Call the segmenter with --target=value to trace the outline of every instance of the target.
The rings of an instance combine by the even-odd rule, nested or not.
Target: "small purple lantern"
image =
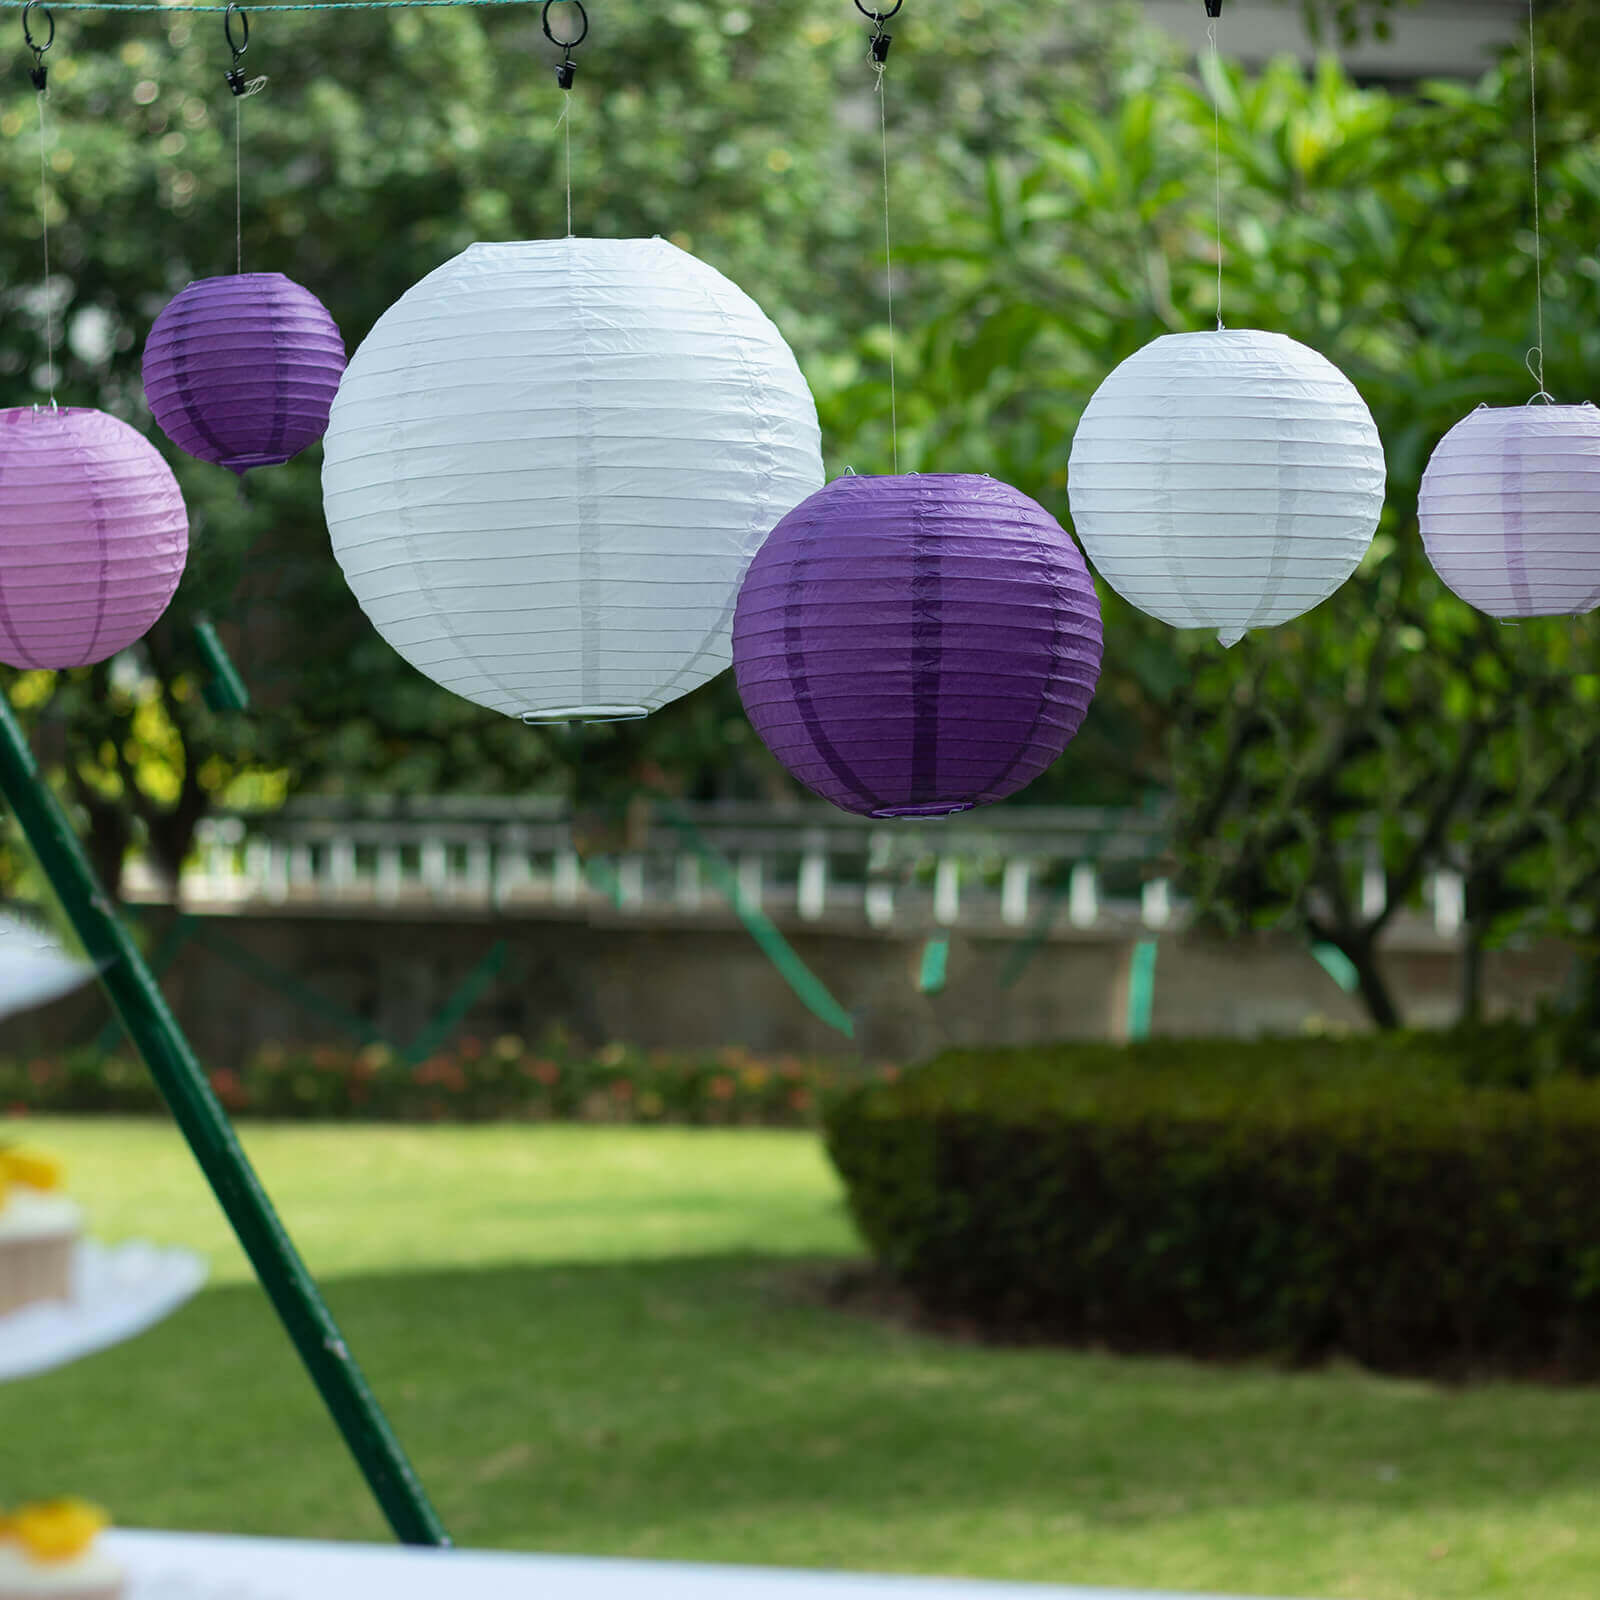
[[[1600,604],[1600,411],[1592,405],[1531,404],[1499,408],[1481,406],[1451,428],[1436,448],[1424,472],[1419,499],[1419,523],[1427,555],[1445,585],[1474,608],[1500,619],[1586,614]]]
[[[188,547],[188,516],[177,482],[163,458],[140,432],[98,410],[23,407],[0,411],[0,660],[13,667],[63,669],[101,662],[141,638],[167,609],[183,571]]]
[[[283,463],[323,435],[345,362],[344,342],[330,315],[314,295],[277,272],[219,276],[190,283],[157,317],[144,351],[143,376],[148,401],[162,431],[186,453],[228,468],[241,476],[252,468]]]
[[[1096,592],[1079,548],[1050,514],[1016,489],[982,475],[929,475],[837,478],[784,517],[756,555],[738,595],[732,638],[737,687],[755,730],[793,776],[846,811],[878,817],[939,816],[991,803],[1022,789],[1055,761],[1078,730],[1095,690],[1102,657],[1102,623]]]

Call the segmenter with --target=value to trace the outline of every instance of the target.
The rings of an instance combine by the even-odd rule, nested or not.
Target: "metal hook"
[[[22,24],[26,46],[33,52],[34,64],[29,70],[30,80],[37,91],[44,93],[48,84],[48,71],[43,62],[43,55],[52,47],[55,36],[55,26],[53,14],[47,6],[41,4],[41,0],[27,0],[22,12]],[[35,39],[30,24],[30,14],[36,9],[42,10],[49,29],[47,36],[42,44]]]
[[[226,41],[231,51],[235,62],[247,51],[249,45],[250,29],[248,14],[238,4],[231,3],[227,6],[224,16],[224,29]],[[242,36],[240,42],[235,42],[233,34],[233,21],[236,15],[240,24]]]
[[[875,7],[870,9],[859,0],[854,0],[856,7],[860,13],[876,24],[880,25],[894,17],[903,6],[905,0],[895,0],[895,4],[888,11],[881,11]]]
[[[576,68],[571,52],[586,39],[590,26],[587,12],[581,0],[563,0],[576,8],[581,24],[581,29],[575,38],[568,40],[558,38],[551,27],[550,16],[552,6],[558,0],[545,0],[541,18],[543,33],[553,43],[564,50],[564,58],[555,68],[558,84],[564,90],[570,90],[573,84]]]
[[[232,53],[232,66],[224,72],[225,81],[234,97],[242,97],[250,93],[250,87],[238,63],[249,46],[250,26],[247,12],[235,3],[229,3],[224,15],[224,31],[226,41]],[[236,15],[240,24],[241,38],[236,42],[233,31],[233,23]]]

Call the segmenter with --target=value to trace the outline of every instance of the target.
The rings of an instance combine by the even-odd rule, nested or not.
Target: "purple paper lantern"
[[[1458,423],[1439,442],[1423,475],[1419,499],[1419,523],[1426,552],[1438,575],[1455,594],[1480,611],[1501,619],[1584,614],[1600,606],[1600,411],[1592,405],[1532,404],[1500,408],[1480,407]]]
[[[141,638],[166,610],[184,569],[188,543],[187,513],[177,482],[163,458],[141,434],[119,420],[98,410],[27,408],[0,410],[0,661],[13,667],[63,669],[101,662]]]
[[[992,803],[1023,788],[1056,760],[1079,728],[1095,690],[1102,657],[1102,624],[1096,592],[1079,548],[1051,515],[1026,495],[987,476],[933,474],[837,478],[784,517],[756,555],[737,598],[732,649],[738,689],[755,731],[795,778],[846,811],[880,817],[938,816]]]
[[[342,337],[328,312],[312,293],[278,273],[251,273],[204,279],[190,284],[167,305],[152,327],[143,358],[144,388],[153,413],[164,433],[189,455],[227,467],[241,476],[254,467],[281,464],[323,436],[346,360]]]

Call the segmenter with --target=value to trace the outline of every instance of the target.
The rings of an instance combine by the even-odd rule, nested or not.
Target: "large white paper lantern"
[[[1587,613],[1600,605],[1600,411],[1593,405],[1535,404],[1500,408],[1481,407],[1456,424],[1441,440],[1424,471],[1419,498],[1419,522],[1427,555],[1446,586],[1474,608],[1500,619]]]
[[[715,269],[663,240],[572,239],[475,245],[424,278],[382,316],[350,362],[334,402],[325,444],[324,501],[334,551],[358,600],[382,636],[416,668],[472,702],[534,722],[641,717],[695,688],[730,665],[732,610],[745,567],[775,524],[823,483],[816,409],[791,351],[756,303]]]
[[[1098,573],[1134,606],[1177,627],[1211,627],[1228,646],[1252,628],[1276,625],[1302,614],[1336,591],[1358,566],[1377,528],[1384,500],[1385,464],[1379,433],[1358,391],[1327,358],[1283,335],[1250,329],[1161,336],[1118,365],[1091,398],[1074,439],[1069,464],[1069,501],[1075,528]]]

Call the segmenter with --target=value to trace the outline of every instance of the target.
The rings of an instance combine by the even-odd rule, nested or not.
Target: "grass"
[[[1072,1352],[970,1348],[828,1308],[804,1289],[818,1262],[856,1251],[835,1184],[814,1139],[784,1133],[554,1127],[400,1129],[250,1128],[246,1141],[459,1542],[645,1556],[832,1566],[1361,1600],[1593,1600],[1600,1563],[1600,1391],[1511,1385],[1455,1390],[1340,1370],[1294,1374]],[[0,1496],[72,1491],[103,1499],[126,1524],[340,1537],[383,1537],[383,1530],[174,1134],[155,1123],[35,1121],[27,1135],[64,1153],[103,1233],[189,1241],[213,1257],[215,1286],[162,1329],[69,1370],[0,1388]]]

